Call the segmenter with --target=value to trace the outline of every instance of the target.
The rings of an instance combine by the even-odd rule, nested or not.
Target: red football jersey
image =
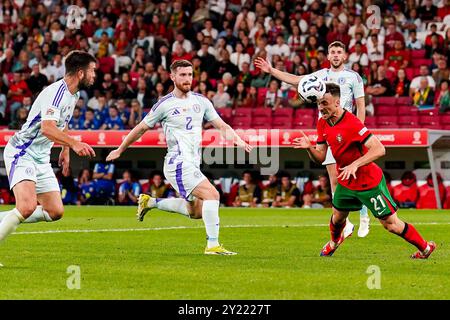
[[[317,144],[327,143],[336,161],[337,170],[338,176],[340,172],[339,168],[347,166],[365,154],[369,150],[363,145],[371,135],[370,131],[363,124],[356,116],[344,110],[344,114],[334,125],[330,125],[326,120],[320,118],[317,125],[318,135]],[[347,188],[353,190],[368,190],[378,186],[381,181],[383,173],[381,169],[373,162],[367,165],[359,167],[356,173],[356,180],[352,176],[347,180],[338,179],[338,183]]]

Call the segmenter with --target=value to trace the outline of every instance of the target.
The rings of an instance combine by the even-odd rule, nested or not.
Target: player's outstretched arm
[[[226,140],[233,141],[234,145],[244,148],[249,154],[253,148],[254,147],[248,144],[240,138],[238,134],[226,123],[220,118],[218,118],[213,120],[212,119],[211,123],[216,129],[220,131],[221,134]]]
[[[62,131],[58,129],[56,125],[56,121],[52,120],[43,120],[41,127],[41,133],[50,140],[57,144],[59,144],[63,146],[67,146],[74,150],[74,152],[81,156],[95,157],[95,152],[90,145],[82,142],[77,141],[69,136],[66,131]]]
[[[295,149],[306,149],[311,160],[315,162],[320,164],[324,162],[326,157],[327,148],[327,144],[316,144],[316,146],[313,146],[310,140],[306,134],[302,131],[300,130],[302,137],[295,138],[292,143]]]
[[[140,138],[149,128],[150,127],[146,125],[144,121],[141,121],[136,127],[131,130],[122,142],[120,146],[116,149],[110,152],[111,153],[107,156],[106,161],[112,161],[120,157],[123,152],[132,144]]]
[[[256,67],[260,68],[262,71],[270,74],[280,80],[295,86],[298,86],[298,84],[303,76],[299,76],[284,72],[272,67],[271,63],[267,60],[264,59],[260,57],[259,57],[257,58],[256,58],[254,63]]]
[[[341,173],[337,176],[343,180],[348,180],[351,176],[356,179],[356,173],[358,168],[362,166],[366,165],[372,162],[385,155],[385,149],[384,145],[380,142],[378,138],[373,135],[363,144],[367,147],[368,151],[365,155],[359,158],[349,165],[340,169]]]

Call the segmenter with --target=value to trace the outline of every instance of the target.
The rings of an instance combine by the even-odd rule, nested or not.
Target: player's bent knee
[[[51,220],[54,221],[60,220],[63,216],[64,212],[64,208],[62,207],[57,207],[59,208],[55,208],[48,211],[49,216],[53,219]]]

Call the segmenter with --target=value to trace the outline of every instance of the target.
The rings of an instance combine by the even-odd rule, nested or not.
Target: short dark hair
[[[328,50],[329,52],[331,48],[335,47],[339,47],[343,49],[345,53],[346,51],[346,47],[344,43],[340,41],[334,41],[328,46]]]
[[[171,73],[172,72],[176,72],[176,70],[180,67],[193,67],[192,63],[190,61],[186,60],[175,60],[170,66]]]
[[[338,84],[330,82],[327,82],[326,85],[326,89],[325,93],[330,93],[333,97],[337,97],[340,98],[340,88]]]
[[[80,70],[85,70],[89,67],[90,63],[97,63],[97,61],[95,57],[89,53],[84,51],[79,50],[75,50],[73,51],[72,51],[66,56],[65,63],[66,74],[70,75],[74,74]]]

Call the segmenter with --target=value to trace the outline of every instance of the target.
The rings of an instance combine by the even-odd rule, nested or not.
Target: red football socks
[[[413,225],[406,223],[405,222],[405,227],[401,235],[400,236],[410,243],[417,247],[422,253],[425,249],[426,249],[428,245],[427,243],[418,232],[414,227]]]
[[[338,243],[338,241],[346,224],[346,220],[345,219],[343,224],[333,224],[332,218],[331,217],[329,228],[330,226],[331,239],[334,243]]]

